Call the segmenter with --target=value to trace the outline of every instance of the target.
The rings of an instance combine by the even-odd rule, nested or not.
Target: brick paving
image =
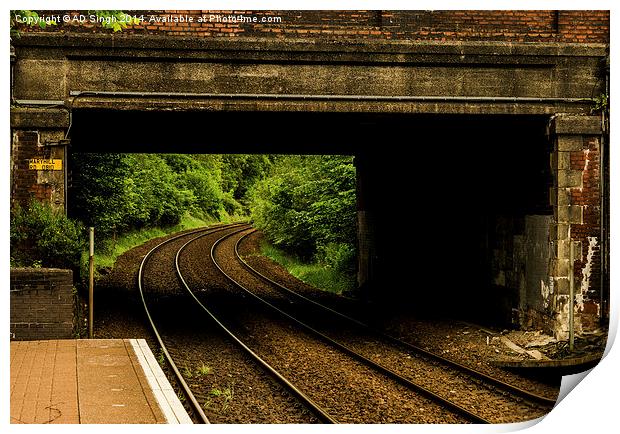
[[[57,423],[67,424],[126,423],[143,424],[166,423],[191,423],[169,384],[156,364],[148,346],[140,340],[117,339],[12,341],[10,349],[10,411],[11,423],[34,423],[38,424]]]

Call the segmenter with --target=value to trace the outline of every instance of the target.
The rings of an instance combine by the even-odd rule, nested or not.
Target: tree
[[[264,179],[256,183],[252,191],[251,212],[256,224],[275,245],[306,259],[314,259],[325,264],[350,271],[354,269],[356,236],[355,215],[355,170],[351,156],[280,156],[276,160],[271,173]]]

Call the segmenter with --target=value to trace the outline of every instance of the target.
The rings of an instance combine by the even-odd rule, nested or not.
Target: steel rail
[[[243,229],[226,235],[220,238],[212,245],[211,252],[211,257],[215,265],[228,280],[237,287],[245,292],[256,300],[265,305],[312,334],[320,338],[327,343],[366,365],[380,372],[389,378],[448,408],[452,411],[461,415],[477,423],[491,424],[492,422],[476,414],[457,404],[446,399],[406,378],[384,366],[371,360],[348,347],[338,342],[294,317],[270,303],[246,288],[223,270],[215,259],[214,254],[215,249],[220,242],[229,237],[248,229]]]
[[[205,236],[211,233],[206,233],[197,236],[187,242],[177,250],[175,258],[175,265],[177,274],[182,284],[190,295],[198,304],[220,328],[239,346],[253,359],[286,387],[301,401],[315,412],[322,421],[329,423],[339,423],[336,419],[330,415],[308,396],[270,365],[249,347],[221,322],[200,300],[191,289],[182,274],[179,259],[182,252],[188,245]],[[247,229],[243,228],[227,235],[232,235]]]
[[[144,275],[144,269],[148,260],[153,253],[163,246],[182,237],[189,236],[203,232],[214,233],[237,225],[239,224],[232,224],[221,228],[217,227],[202,228],[197,230],[188,232],[174,236],[158,244],[149,251],[143,258],[140,264],[138,275],[138,288],[143,305],[148,319],[155,336],[165,356],[167,361],[171,367],[184,393],[187,397],[193,409],[202,423],[208,424],[210,423],[207,417],[204,413],[201,406],[198,402],[183,378],[179,370],[174,362],[165,345],[149,311],[144,295],[143,281]]]
[[[450,366],[468,374],[490,383],[496,387],[501,388],[525,398],[541,403],[551,405],[556,405],[556,400],[539,395],[503,381],[455,361],[448,359],[412,344],[401,340],[395,337],[358,320],[322,304],[286,287],[261,273],[245,261],[238,252],[238,245],[245,238],[257,230],[253,229],[238,240],[235,246],[235,255],[245,268],[258,277],[264,280],[286,292],[333,314],[384,339],[427,357]]]

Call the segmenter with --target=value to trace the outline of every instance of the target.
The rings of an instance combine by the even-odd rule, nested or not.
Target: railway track
[[[348,315],[342,313],[317,301],[303,295],[283,285],[263,274],[244,260],[239,251],[240,243],[257,230],[253,228],[237,239],[234,248],[235,258],[250,272],[284,294],[298,300],[307,307],[331,315],[338,320],[358,328],[402,349],[416,355],[436,362],[447,368],[452,368],[485,382],[492,386],[524,399],[549,406],[555,405],[556,399],[544,396],[494,377],[465,365],[426,350],[420,347],[404,341]]]
[[[287,405],[302,406],[313,420],[325,423],[382,422],[433,423],[437,420],[454,423],[478,423],[515,422],[514,417],[506,419],[480,409],[480,404],[497,406],[501,414],[528,413],[521,420],[531,419],[549,412],[551,403],[547,399],[519,389],[481,373],[475,373],[469,368],[441,358],[372,328],[357,320],[302,295],[268,278],[252,267],[238,254],[239,243],[255,230],[247,225],[231,225],[180,234],[159,244],[145,255],[139,270],[139,287],[144,307],[159,344],[198,420],[209,423],[203,409],[208,398],[204,391],[195,393],[175,362],[179,357],[176,350],[168,350],[149,311],[144,283],[146,266],[164,247],[170,251],[164,264],[160,259],[151,263],[155,270],[169,266],[173,255],[176,275],[181,288],[221,332],[257,366],[270,375],[289,396]],[[348,397],[359,402],[360,414],[351,414],[351,406],[341,404]],[[302,362],[303,358],[322,366],[310,368]],[[210,267],[209,286],[205,288],[205,270]],[[438,387],[438,383],[450,384],[450,390]],[[214,271],[220,274],[220,282],[215,284]],[[326,393],[339,396],[326,397]]]
[[[421,388],[394,372],[383,367],[360,355],[336,344],[337,351],[333,351],[335,343],[328,340],[326,346],[326,337],[297,323],[292,330],[286,322],[275,325],[278,321],[255,310],[252,302],[246,297],[236,297],[233,308],[217,308],[221,317],[225,318],[234,330],[266,357],[285,369],[298,382],[326,408],[325,412],[333,415],[334,421],[347,422],[383,422],[372,418],[351,420],[351,407],[343,411],[323,396],[326,390],[345,394],[339,400],[358,399],[357,405],[366,406],[368,412],[381,413],[381,408],[367,401],[367,389],[345,391],[351,386],[330,378],[324,378],[331,375],[338,376],[357,376],[367,383],[369,388],[377,387],[372,385],[380,382],[383,389],[392,389],[385,391],[385,396],[394,395],[393,402],[402,403],[403,407],[398,409],[400,419],[388,420],[414,423],[427,420],[423,417],[416,417],[415,412],[452,413],[443,417],[445,421],[456,423],[471,422],[484,423],[488,421],[436,395],[431,391]],[[286,360],[287,357],[275,353],[290,352],[286,345],[278,345],[279,339],[286,341],[291,345],[301,347],[305,357],[309,359],[317,356],[321,359],[316,365],[330,366],[320,372],[302,366],[298,369],[292,367],[294,360]],[[263,345],[252,337],[253,333],[277,334],[282,337],[273,342]],[[251,312],[249,320],[244,319],[236,321],[230,318],[233,310]],[[186,244],[177,254],[177,258],[182,256],[184,248],[204,237],[200,236]],[[418,407],[409,414],[402,414],[413,401]],[[224,236],[211,243],[211,254],[215,250]],[[248,332],[247,324],[252,322],[261,326]],[[314,380],[311,385],[301,377],[305,376],[313,376]],[[225,273],[212,255],[213,264],[225,275]],[[217,304],[218,298],[210,294],[209,299]],[[206,308],[210,316],[214,317],[213,308]],[[195,285],[199,285],[201,278],[194,278]],[[196,301],[204,305],[200,297],[194,296]],[[266,324],[270,324],[267,329],[257,330]],[[379,398],[378,402],[384,405],[384,398]],[[191,284],[185,282],[185,286],[190,290]],[[188,254],[186,259],[197,255],[194,251],[194,255]],[[310,346],[314,351],[307,351]],[[219,299],[226,298],[220,294]],[[228,275],[227,279],[234,282]],[[337,372],[331,374],[332,369]],[[361,396],[356,398],[355,393]]]
[[[181,234],[165,240],[154,247],[146,254],[141,262],[138,273],[138,289],[144,308],[146,314],[152,330],[159,345],[160,350],[165,357],[167,363],[171,368],[177,382],[183,390],[183,394],[187,398],[193,414],[201,423],[209,424],[210,422],[203,410],[202,405],[198,402],[182,375],[180,371],[163,341],[162,337],[155,323],[148,306],[145,295],[144,272],[146,265],[149,259],[157,250],[170,243],[182,237],[188,236],[188,234]],[[205,231],[208,229],[201,229],[196,231],[191,232],[191,235]]]
[[[252,284],[252,291],[240,286],[257,300],[322,337],[326,341],[357,358],[366,359],[377,369],[430,397],[478,422],[513,422],[515,415],[521,415],[524,420],[544,415],[554,406],[555,400],[526,390],[420,348],[398,339],[304,296],[265,276],[249,265],[239,254],[239,243],[255,230],[247,230],[222,237],[217,243],[222,243],[235,236],[234,249],[228,248],[226,255],[234,255],[240,265],[267,285]],[[489,407],[495,407],[497,411],[489,411]],[[492,416],[480,416],[480,414],[492,414]]]
[[[148,275],[158,275],[158,281],[166,285],[172,286],[170,271],[175,270],[174,265],[175,255],[179,247],[196,236],[221,232],[232,229],[238,225],[227,225],[222,227],[202,229],[174,236],[157,245],[144,256],[138,272],[138,287],[145,312],[160,349],[159,355],[169,367],[187,408],[194,416],[195,421],[202,423],[211,423],[203,409],[211,407],[216,395],[224,395],[224,403],[218,410],[225,410],[228,405],[232,403],[234,393],[238,396],[243,394],[246,390],[253,390],[264,399],[246,402],[244,410],[257,413],[252,419],[242,418],[242,422],[249,421],[253,423],[302,423],[331,422],[319,414],[315,408],[308,411],[306,403],[300,403],[300,399],[289,393],[287,384],[276,383],[253,364],[256,360],[245,357],[233,348],[230,341],[222,338],[222,332],[216,331],[207,337],[200,337],[200,330],[207,328],[202,312],[192,311],[195,304],[190,304],[177,297],[160,304],[148,299]],[[218,353],[216,359],[220,360],[225,355],[226,363],[233,366],[232,370],[227,369],[222,373],[223,377],[233,376],[230,372],[236,372],[237,392],[233,391],[234,379],[230,380],[231,387],[214,388],[209,384],[213,381],[207,370],[212,369],[202,362],[204,352],[213,352],[214,347]],[[163,303],[166,312],[182,311],[184,315],[171,318],[160,307]],[[277,411],[276,417],[267,415],[263,418],[260,412],[265,412],[267,408]],[[226,422],[238,423],[239,419],[223,418]],[[168,274],[168,279],[162,279],[162,274]],[[188,368],[188,366],[199,366],[199,369]],[[180,285],[177,294],[184,290]],[[252,386],[240,384],[246,382]]]

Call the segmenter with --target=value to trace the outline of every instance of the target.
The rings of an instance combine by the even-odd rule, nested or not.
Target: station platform
[[[80,339],[68,340],[14,341],[10,343],[10,413],[11,423],[60,424],[164,424],[193,423],[182,405],[144,339]]]

